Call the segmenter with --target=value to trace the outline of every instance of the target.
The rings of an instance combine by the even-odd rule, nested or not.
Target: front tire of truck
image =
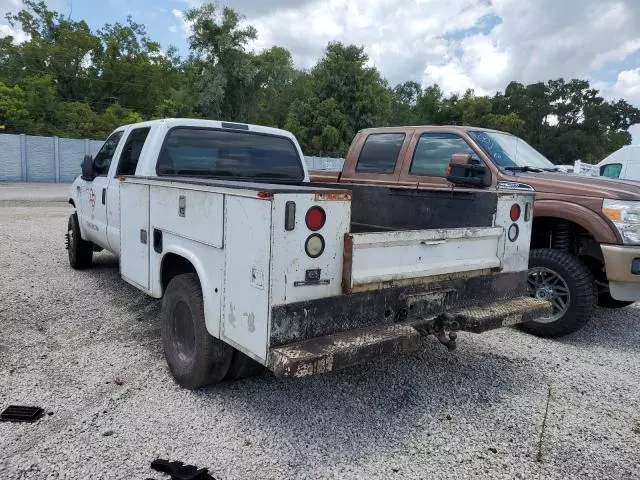
[[[591,316],[597,300],[597,293],[593,277],[585,265],[578,259],[564,252],[551,249],[537,249],[530,252],[528,281],[532,296],[549,301],[553,304],[553,313],[551,317],[539,319],[522,324],[522,329],[536,336],[551,338],[564,336],[579,330],[587,323]]]
[[[66,238],[69,262],[71,267],[77,270],[86,269],[92,266],[93,244],[82,239],[80,231],[77,213],[73,213],[69,218],[68,223],[68,229]]]
[[[227,374],[232,360],[233,348],[224,342],[212,336],[206,329],[202,291],[197,274],[193,273],[176,275],[168,284],[162,303],[161,318],[162,339],[166,361],[175,380],[182,388],[195,389],[221,382]]]

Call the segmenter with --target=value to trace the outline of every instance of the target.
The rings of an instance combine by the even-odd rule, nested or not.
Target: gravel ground
[[[340,372],[304,379],[282,380],[264,376],[194,392],[179,389],[172,380],[163,360],[158,321],[159,304],[119,279],[117,260],[108,254],[96,255],[96,267],[83,273],[70,270],[62,241],[70,208],[58,200],[60,189],[34,195],[0,185],[0,270],[0,409],[10,404],[40,405],[49,413],[35,424],[0,423],[0,479],[167,479],[149,468],[151,460],[161,457],[207,467],[216,479],[354,478],[640,479],[640,308],[636,306],[617,311],[600,309],[585,330],[557,341],[538,339],[511,328],[482,335],[461,334],[457,352],[450,354],[434,340],[426,339],[421,353],[388,358]],[[548,400],[548,414],[539,457],[539,435]]]

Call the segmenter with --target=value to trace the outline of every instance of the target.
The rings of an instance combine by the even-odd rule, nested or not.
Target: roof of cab
[[[383,132],[387,131],[392,132],[398,132],[416,129],[424,129],[443,130],[464,132],[481,130],[482,131],[512,135],[510,133],[492,129],[474,126],[446,125],[414,125],[412,126],[379,127],[377,127],[364,129],[357,133],[364,133]]]
[[[155,125],[163,124],[170,128],[181,126],[204,128],[212,128],[254,132],[287,137],[293,139],[295,138],[293,134],[286,130],[265,126],[236,122],[230,122],[217,120],[213,120],[189,118],[164,118],[120,126],[117,130],[123,130],[132,127],[151,127]]]

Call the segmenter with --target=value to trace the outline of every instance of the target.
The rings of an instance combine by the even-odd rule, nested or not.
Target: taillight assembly
[[[512,205],[510,211],[510,215],[511,221],[516,222],[520,217],[521,213],[521,209],[520,205],[516,203]]]
[[[320,234],[311,234],[307,239],[305,243],[305,250],[308,256],[312,258],[316,258],[320,256],[323,252],[325,247],[325,242],[323,238]]]
[[[305,217],[305,221],[308,228],[312,231],[317,231],[321,229],[324,225],[326,221],[326,216],[325,212],[321,207],[317,206],[312,206],[307,212]]]

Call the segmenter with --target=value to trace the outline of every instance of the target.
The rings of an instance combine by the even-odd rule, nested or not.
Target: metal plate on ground
[[[19,422],[34,422],[44,415],[44,410],[39,407],[11,405],[9,405],[0,415],[0,421]]]

